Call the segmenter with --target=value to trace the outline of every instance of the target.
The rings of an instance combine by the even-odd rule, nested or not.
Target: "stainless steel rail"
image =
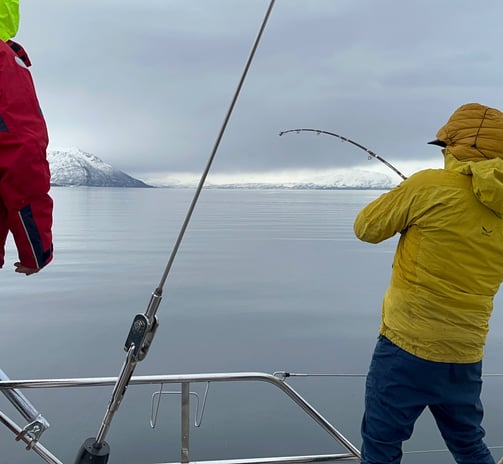
[[[21,440],[27,445],[27,449],[31,450],[38,454],[44,461],[50,464],[64,464],[59,460],[50,452],[37,441],[35,441],[30,437],[23,433],[23,429],[20,427],[12,420],[2,412],[0,410],[0,422],[3,424],[16,435],[17,439]]]
[[[44,431],[49,428],[49,423],[36,409],[24,395],[19,391],[15,389],[2,390],[2,392],[20,413],[29,423],[19,432],[18,439],[22,439],[22,436],[26,436],[30,439],[27,443],[27,447],[30,448],[39,440]],[[0,380],[8,381],[10,379],[4,371],[0,369]]]
[[[198,461],[198,464],[206,463],[245,464],[272,463],[270,464],[289,463],[336,461],[341,462],[360,461],[360,454],[358,449],[338,430],[298,393],[282,379],[270,374],[255,372],[243,372],[239,373],[216,373],[200,374],[133,376],[128,384],[133,385],[164,384],[182,384],[182,426],[181,463],[189,463],[189,441],[188,437],[189,429],[187,425],[189,420],[188,396],[189,384],[194,383],[231,382],[250,382],[255,381],[269,383],[278,388],[297,404],[301,409],[319,425],[348,452],[339,454],[304,456],[277,457],[253,459],[243,459],[216,461]],[[6,380],[0,381],[0,390],[44,388],[59,388],[109,386],[115,385],[118,377],[95,377],[93,378],[75,378],[20,380]],[[52,455],[48,458],[40,455],[46,462],[60,464]],[[42,448],[39,443],[37,448]]]

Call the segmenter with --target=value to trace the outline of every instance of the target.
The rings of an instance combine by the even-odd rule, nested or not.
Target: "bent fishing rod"
[[[333,136],[338,138],[344,142],[348,142],[352,144],[365,151],[369,156],[378,160],[394,171],[397,174],[404,180],[408,178],[395,167],[390,163],[383,158],[366,147],[350,139],[338,134],[331,132],[323,130],[315,129],[309,129],[303,128],[301,129],[293,129],[279,132],[279,136],[283,136],[281,135],[294,132],[296,133],[305,132],[313,132],[318,135],[323,134]]]
[[[271,0],[266,12],[244,68],[230,105],[228,109],[207,163],[197,187],[193,198],[176,240],[172,251],[159,283],[152,294],[146,311],[135,316],[124,346],[127,355],[114,387],[111,399],[96,438],[89,438],[85,440],[78,453],[75,464],[107,464],[110,452],[110,448],[105,439],[115,413],[118,409],[125,394],[136,365],[146,357],[159,324],[156,314],[162,298],[163,288],[168,276],[187,228],[222,139],[245,80],[264,31],[274,4],[276,0]]]

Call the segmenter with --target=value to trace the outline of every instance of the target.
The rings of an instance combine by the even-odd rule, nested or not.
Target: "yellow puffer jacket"
[[[391,281],[383,299],[381,333],[403,349],[421,358],[439,362],[472,363],[482,359],[494,297],[503,279],[503,158],[503,113],[499,113],[499,129],[491,132],[491,138],[480,137],[481,131],[470,140],[465,137],[465,119],[460,126],[455,114],[436,136],[448,145],[443,151],[445,158],[445,168],[418,172],[365,207],[356,218],[354,226],[355,234],[362,240],[375,244],[401,232],[394,260]],[[488,112],[482,105],[470,104],[457,110],[464,112],[467,106],[480,115],[472,119],[472,132],[476,134],[481,122],[486,125]],[[468,146],[462,149],[465,142],[459,140],[458,126]],[[485,141],[500,148],[500,152],[490,149]],[[468,152],[470,161],[463,156]],[[499,156],[487,156],[493,152]],[[441,138],[448,133],[449,139]],[[475,143],[477,150],[471,151]]]
[[[4,42],[14,37],[18,31],[19,21],[19,0],[0,0],[0,40],[4,41]]]

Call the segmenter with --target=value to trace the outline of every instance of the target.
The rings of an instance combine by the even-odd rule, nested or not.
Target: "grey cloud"
[[[404,160],[432,154],[431,148],[425,145],[456,107],[471,100],[502,108],[503,96],[500,86],[503,70],[498,50],[503,38],[499,22],[503,12],[501,0],[487,0],[483,8],[470,0],[414,0],[402,3],[395,0],[277,0],[267,27],[218,153],[214,168],[222,172],[334,167],[360,164],[365,154],[332,138],[301,135],[278,137],[278,131],[298,127],[311,127],[338,132],[364,144],[380,154]],[[27,47],[34,64],[32,71],[49,128],[52,144],[77,146],[130,173],[153,171],[200,171],[206,163],[269,1],[252,0],[90,0],[83,2],[48,0],[41,2],[21,1],[21,29],[17,39]]]

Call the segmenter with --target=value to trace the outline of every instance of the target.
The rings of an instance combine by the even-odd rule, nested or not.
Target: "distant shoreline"
[[[324,190],[390,190],[395,187],[380,186],[372,187],[350,186],[305,186],[299,185],[297,186],[274,185],[266,185],[237,184],[233,185],[205,185],[204,189],[221,190],[283,190],[287,191],[298,190],[313,190],[317,191]],[[143,189],[147,188],[160,189],[177,189],[181,190],[186,189],[193,189],[197,187],[196,185],[164,185],[126,186],[122,185],[112,186],[108,185],[104,186],[94,185],[65,184],[51,183],[51,187],[68,188],[75,188],[79,187],[88,188],[108,188],[115,189],[119,188],[134,189]]]

